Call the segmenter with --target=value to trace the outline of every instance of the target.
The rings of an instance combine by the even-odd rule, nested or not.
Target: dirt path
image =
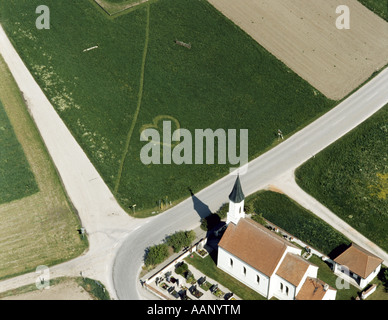
[[[356,0],[219,0],[209,0],[209,2],[251,36],[256,41],[303,78],[329,98],[339,100],[354,90],[370,77],[375,71],[380,69],[388,63],[388,23],[364,7]],[[335,9],[340,5],[347,5],[350,10],[350,30],[339,30],[336,26],[336,20],[338,16]]]

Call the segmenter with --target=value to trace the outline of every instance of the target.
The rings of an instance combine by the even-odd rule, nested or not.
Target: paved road
[[[247,196],[274,183],[281,188],[281,179],[284,174],[291,172],[320,151],[354,128],[388,103],[388,68],[375,78],[335,108],[273,149],[249,163],[248,173],[240,177],[244,192]],[[194,198],[190,198],[159,216],[129,235],[118,252],[113,269],[113,280],[117,295],[121,299],[140,299],[138,281],[137,279],[145,248],[150,245],[160,242],[167,233],[177,230],[188,229],[199,222],[199,218],[210,210],[215,210],[228,200],[228,196],[233,186],[235,176],[228,175],[197,194]],[[371,247],[369,242],[358,242],[358,244],[374,252],[376,247]],[[388,264],[388,260],[386,257],[384,262]]]

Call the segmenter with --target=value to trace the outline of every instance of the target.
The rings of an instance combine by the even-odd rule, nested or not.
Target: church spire
[[[239,203],[245,199],[245,197],[243,193],[240,180],[238,175],[236,180],[232,191],[229,196],[229,200],[234,202],[235,203]]]
[[[229,196],[229,210],[227,214],[227,225],[231,222],[237,225],[238,221],[242,218],[245,218],[244,205],[244,201],[245,197],[243,192],[242,189],[240,180],[238,175],[233,188],[232,191]]]

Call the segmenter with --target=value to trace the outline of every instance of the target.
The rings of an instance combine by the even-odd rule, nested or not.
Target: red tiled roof
[[[336,258],[333,260],[337,263],[341,265],[346,266],[349,270],[365,279],[383,262],[383,260],[364,249],[359,246],[353,243],[351,246]]]
[[[220,247],[237,257],[257,270],[268,276],[272,275],[279,262],[287,248],[287,246],[296,247],[287,241],[283,239],[266,228],[250,219],[246,218],[244,219],[240,219],[237,225],[230,223],[219,244]]]
[[[295,254],[287,253],[280,266],[276,273],[276,274],[296,287],[300,284],[308,268],[312,264],[305,260],[301,257]]]
[[[307,278],[304,283],[300,290],[295,299],[298,300],[322,300],[324,297],[328,289],[329,290],[335,290],[324,282],[320,280],[315,278],[307,277]],[[327,290],[326,291],[325,289],[325,285],[327,286]]]

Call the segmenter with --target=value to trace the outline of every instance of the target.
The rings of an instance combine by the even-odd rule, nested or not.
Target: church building
[[[335,300],[336,290],[317,278],[318,267],[301,257],[302,250],[260,224],[245,216],[244,207],[244,197],[239,176],[237,177],[232,191],[229,196],[229,210],[227,214],[227,228],[219,243],[217,265],[221,269],[268,299],[275,297],[281,300]]]

